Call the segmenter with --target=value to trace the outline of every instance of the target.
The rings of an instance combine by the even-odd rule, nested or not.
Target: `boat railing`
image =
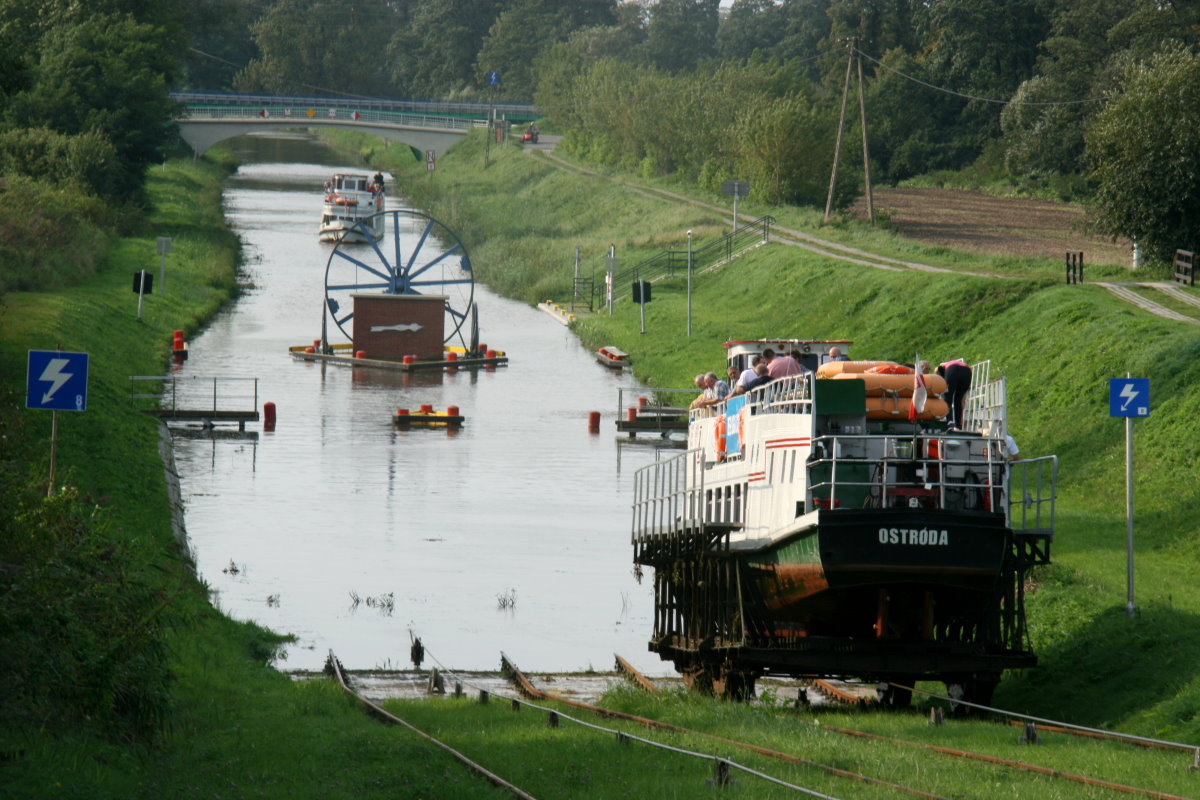
[[[812,413],[811,384],[804,375],[792,375],[778,378],[741,395],[733,396],[714,406],[690,410],[689,421],[720,415],[727,415],[727,430],[731,424],[728,420],[742,407],[747,408],[750,415],[774,413],[803,414]],[[745,397],[735,407],[729,402],[737,397]],[[731,456],[737,448],[729,448]]]
[[[1008,510],[1009,526],[1015,534],[1053,537],[1054,532],[1058,460],[1056,454],[1037,458],[1015,461],[1010,465]]]
[[[701,534],[705,528],[703,449],[691,449],[671,458],[650,464],[637,470],[634,479],[632,542],[636,545],[664,537],[684,537]]]
[[[953,510],[1007,511],[1006,463],[999,439],[967,435],[935,436],[905,434],[896,436],[860,435],[830,435],[816,438],[813,443],[813,455],[808,464],[811,480],[805,501],[805,510],[863,508],[933,508]]]

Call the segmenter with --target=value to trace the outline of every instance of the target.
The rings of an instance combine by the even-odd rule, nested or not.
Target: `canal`
[[[509,354],[510,365],[493,370],[413,375],[295,362],[287,348],[319,338],[326,264],[332,245],[317,242],[322,183],[335,171],[359,171],[310,138],[298,136],[244,137],[233,142],[242,166],[227,182],[224,197],[228,219],[243,241],[246,292],[189,343],[190,356],[177,374],[184,378],[257,377],[259,399],[278,406],[277,430],[241,437],[191,430],[176,438],[176,459],[185,503],[187,532],[201,578],[224,613],[297,637],[278,665],[281,669],[319,669],[331,648],[347,668],[407,668],[411,635],[420,636],[430,654],[449,669],[495,669],[502,650],[527,669],[553,671],[609,669],[616,651],[640,668],[661,675],[669,667],[645,650],[652,624],[651,575],[640,583],[634,578],[629,540],[631,490],[635,468],[663,455],[649,444],[618,443],[614,427],[618,387],[635,387],[631,377],[602,368],[567,329],[541,311],[475,287],[482,341]],[[456,404],[468,420],[460,432],[393,429],[392,413],[428,403],[438,410]],[[602,411],[601,433],[589,434],[586,416]],[[389,208],[405,204],[389,181]]]

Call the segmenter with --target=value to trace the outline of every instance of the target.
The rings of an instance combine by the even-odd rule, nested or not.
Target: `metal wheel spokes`
[[[474,280],[469,255],[456,234],[435,219],[417,211],[405,209],[381,212],[385,219],[383,236],[377,242],[361,221],[338,241],[327,260],[325,278],[325,312],[348,339],[353,339],[353,294],[375,292],[388,294],[443,295],[449,324],[445,326],[444,342],[465,335],[464,326],[472,317]]]

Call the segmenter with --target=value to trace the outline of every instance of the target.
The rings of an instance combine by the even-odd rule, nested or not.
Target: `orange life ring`
[[[726,452],[726,424],[724,414],[720,414],[717,418],[714,428],[715,432],[715,445],[717,456],[717,460],[723,460]]]
[[[874,374],[912,374],[914,370],[906,366],[898,364],[887,364],[871,367],[864,372]]]

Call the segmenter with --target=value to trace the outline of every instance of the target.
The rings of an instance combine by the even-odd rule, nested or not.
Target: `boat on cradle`
[[[385,194],[383,185],[374,181],[367,175],[337,173],[325,186],[321,222],[319,230],[319,240],[326,242],[370,242],[379,240],[383,234],[385,218],[382,213],[385,209]]]
[[[728,364],[743,370],[762,348],[800,352],[807,372],[775,380],[714,407],[690,411],[686,452],[640,469],[635,478],[632,534],[635,564],[654,568],[655,620],[650,649],[672,663],[691,686],[733,697],[750,696],[758,676],[851,677],[877,682],[880,703],[907,705],[915,681],[943,681],[952,696],[986,705],[1004,670],[1037,663],[1027,636],[1023,597],[1026,574],[1033,566],[1049,563],[1053,528],[1057,456],[1007,461],[1005,380],[991,377],[990,362],[975,363],[961,430],[950,431],[941,419],[874,414],[871,399],[898,406],[911,400],[915,375],[824,366],[830,347],[848,348],[846,341],[760,340],[726,343]]]
[[[629,356],[624,351],[612,346],[605,346],[599,348],[596,352],[596,357],[599,363],[614,369],[620,370],[628,368],[632,365]]]

